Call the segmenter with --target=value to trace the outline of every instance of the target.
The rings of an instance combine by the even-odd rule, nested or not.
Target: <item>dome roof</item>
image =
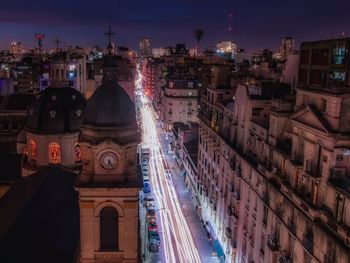
[[[84,123],[90,125],[97,126],[108,127],[131,126],[136,125],[135,107],[128,94],[124,90],[116,81],[112,80],[108,80],[103,82],[101,86],[96,90],[92,96],[88,101],[87,106],[85,112],[85,116]]]
[[[54,133],[67,133],[79,131],[83,120],[83,114],[86,104],[86,100],[79,91],[69,87],[49,87],[39,94],[37,95],[28,110],[27,117],[27,129],[39,132]]]

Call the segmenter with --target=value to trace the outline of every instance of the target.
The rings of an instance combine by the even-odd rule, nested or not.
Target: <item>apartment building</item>
[[[195,178],[202,205],[202,218],[213,238],[220,243],[225,253],[225,262],[305,262],[309,263],[318,262],[350,262],[350,182],[349,171],[350,139],[349,135],[350,127],[349,114],[350,93],[346,87],[310,85],[302,84],[300,80],[295,99],[290,95],[291,91],[290,86],[273,83],[262,83],[258,85],[247,85],[239,84],[236,90],[233,103],[220,106],[221,103],[217,96],[209,100],[210,88],[206,97],[202,98],[199,127],[198,176]],[[328,41],[319,44],[336,45],[336,39],[333,44]],[[305,42],[302,46],[311,46]],[[300,69],[305,64],[301,61]]]
[[[185,124],[193,122],[195,123],[198,122],[198,82],[195,80],[187,79],[169,79],[166,85],[161,90],[161,102],[160,117],[166,130],[171,131],[175,122],[179,122]]]

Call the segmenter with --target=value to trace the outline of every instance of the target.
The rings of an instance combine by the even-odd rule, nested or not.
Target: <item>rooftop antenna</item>
[[[56,49],[58,52],[59,49],[59,45],[61,42],[57,36],[54,42],[56,45]]]
[[[46,38],[45,37],[45,34],[41,33],[36,33],[34,36],[36,40],[37,38],[38,43],[38,47],[39,55],[41,55],[42,47],[42,39]]]
[[[104,33],[108,38],[108,44],[107,49],[109,54],[113,53],[112,52],[113,47],[112,44],[112,36],[116,34],[116,33],[112,31],[111,27],[109,24],[108,31]]]

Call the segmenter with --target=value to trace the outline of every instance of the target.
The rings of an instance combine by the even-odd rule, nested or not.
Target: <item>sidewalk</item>
[[[179,169],[177,164],[173,157],[165,154],[168,162],[175,188],[177,194],[180,201],[183,212],[193,237],[196,246],[200,255],[202,262],[207,263],[216,263],[220,261],[217,257],[213,257],[212,254],[214,251],[207,237],[207,234],[199,217],[197,213],[190,194],[186,188],[183,178],[181,178]],[[165,153],[164,137],[163,130],[161,136],[162,147]]]

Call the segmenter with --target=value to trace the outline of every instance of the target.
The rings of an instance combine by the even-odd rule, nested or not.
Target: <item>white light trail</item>
[[[164,156],[158,136],[154,119],[152,116],[153,111],[147,103],[147,99],[142,95],[141,101],[144,102],[141,109],[142,117],[143,141],[150,146],[151,157],[149,166],[150,172],[151,188],[160,207],[166,209],[159,212],[164,246],[164,253],[166,262],[185,262],[197,263],[201,262],[197,248],[194,243],[193,238],[186,220],[182,211],[180,202],[176,193],[173,182],[165,173],[170,172],[165,158],[160,157]],[[142,76],[138,70],[139,77],[135,85],[142,85]],[[142,86],[138,86],[137,89],[141,90]]]

